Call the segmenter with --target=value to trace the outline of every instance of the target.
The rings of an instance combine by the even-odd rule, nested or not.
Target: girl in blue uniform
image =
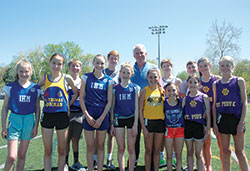
[[[201,86],[200,91],[208,96],[210,102],[210,106],[211,124],[211,129],[213,126],[212,108],[213,102],[213,91],[212,86],[214,82],[215,81],[219,79],[220,77],[216,75],[214,75],[210,72],[211,66],[209,59],[207,57],[203,57],[198,60],[198,69],[201,74],[200,80],[201,84]],[[212,171],[212,167],[211,158],[212,154],[211,153],[211,130],[210,132],[209,130],[208,135],[204,141],[203,148],[203,156],[205,161],[206,169],[208,171]],[[219,148],[221,148],[221,140],[220,136],[216,136]],[[223,167],[223,160],[222,153],[220,153],[220,157],[222,165],[222,169]],[[221,149],[220,152],[222,152]]]
[[[233,137],[236,155],[239,161],[240,169],[243,170],[249,170],[248,166],[248,162],[245,154],[244,147],[245,120],[247,109],[247,102],[246,85],[244,79],[240,77],[236,77],[232,75],[233,70],[234,66],[234,61],[232,57],[228,56],[223,56],[219,62],[219,69],[222,75],[222,78],[216,81],[213,85],[214,98],[213,111],[213,119],[214,133],[217,135],[221,134],[221,140],[223,155],[224,170],[230,170],[231,165],[230,158],[231,154],[230,139],[232,133]]]
[[[39,83],[40,87],[44,87],[44,103],[43,114],[41,118],[42,133],[44,148],[44,171],[51,171],[51,159],[54,128],[55,127],[57,135],[58,143],[58,170],[62,171],[64,167],[65,161],[67,139],[69,122],[69,106],[74,103],[74,102],[78,96],[78,90],[74,83],[74,82],[71,76],[66,74],[61,73],[63,67],[65,63],[65,60],[63,56],[59,54],[55,54],[51,56],[49,64],[50,64],[50,74],[46,74],[40,79]],[[74,99],[73,97],[69,103],[68,99],[68,94],[66,88],[66,83],[71,87],[75,94]]]
[[[197,165],[197,169],[200,170],[204,170],[204,165],[202,159],[202,155],[201,151],[203,146],[204,139],[206,139],[206,137],[209,131],[210,127],[210,109],[209,100],[206,94],[204,94],[199,91],[200,81],[198,74],[194,74],[190,76],[189,76],[187,80],[187,85],[190,91],[187,95],[183,100],[183,107],[185,112],[184,117],[184,123],[185,127],[184,130],[185,140],[187,147],[187,160],[188,170],[193,170],[194,159],[193,156],[195,150]]]
[[[32,74],[32,70],[31,63],[24,59],[18,62],[16,68],[16,81],[6,84],[3,88],[5,95],[1,118],[2,118],[2,137],[8,139],[8,155],[5,164],[4,169],[5,171],[14,170],[14,163],[18,155],[18,159],[16,167],[18,171],[24,169],[26,153],[29,145],[30,140],[37,135],[37,131],[39,123],[40,111],[40,102],[39,98],[41,93],[40,87],[36,84],[29,81]],[[9,118],[8,126],[6,129],[6,121],[9,109],[11,112]],[[18,149],[18,140],[20,140],[20,144]],[[35,117],[33,116],[35,112]]]
[[[164,102],[165,123],[166,128],[165,137],[165,143],[167,151],[167,165],[168,171],[172,171],[172,167],[173,149],[174,149],[176,157],[176,169],[177,171],[181,171],[182,165],[182,153],[184,142],[184,126],[182,104],[182,99],[178,97],[178,89],[176,84],[174,83],[167,83],[165,87],[165,91],[167,95],[167,97]]]
[[[125,127],[127,127],[127,145],[129,156],[129,169],[130,171],[134,170],[135,160],[136,160],[135,155],[135,144],[137,132],[138,116],[138,99],[140,88],[136,85],[131,82],[130,79],[133,74],[133,68],[130,63],[124,63],[121,67],[120,73],[121,83],[117,84],[113,87],[113,98],[111,114],[111,131],[112,135],[115,135],[117,141],[118,147],[118,159],[119,167],[121,171],[125,171],[125,161],[124,157],[125,147]]]
[[[103,70],[105,65],[105,57],[102,55],[96,55],[93,60],[94,72],[84,74],[82,77],[80,92],[80,102],[81,108],[85,116],[83,123],[84,132],[87,145],[87,156],[88,170],[93,170],[94,152],[95,147],[94,138],[95,140],[94,130],[96,130],[97,153],[98,155],[98,170],[101,171],[103,170],[104,150],[104,145],[106,133],[109,127],[110,123],[108,113],[110,109],[112,101],[112,92],[113,88],[112,86],[113,82],[111,78],[103,74]]]

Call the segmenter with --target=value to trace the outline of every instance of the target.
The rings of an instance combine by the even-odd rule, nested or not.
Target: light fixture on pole
[[[165,29],[169,27],[165,25],[160,25],[162,26],[155,26],[147,27],[151,30],[151,34],[154,35],[158,35],[158,59],[157,57],[158,61],[158,66],[160,69],[160,34],[165,34]]]

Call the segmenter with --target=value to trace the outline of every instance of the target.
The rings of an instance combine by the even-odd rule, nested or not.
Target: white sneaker
[[[69,168],[67,164],[65,164],[64,167],[64,171],[69,171]]]

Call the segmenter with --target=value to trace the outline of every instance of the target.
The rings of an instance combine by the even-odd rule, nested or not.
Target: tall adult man
[[[134,74],[131,78],[131,82],[132,82],[140,86],[141,90],[145,87],[149,85],[147,78],[147,73],[149,69],[153,68],[157,68],[157,66],[148,62],[146,62],[147,52],[145,46],[142,44],[138,44],[134,46],[133,51],[133,55],[136,60],[135,64],[134,65]],[[135,148],[136,154],[136,158],[135,167],[136,167],[138,162],[140,150],[140,144],[141,126],[139,120],[138,121],[138,132],[136,140]]]

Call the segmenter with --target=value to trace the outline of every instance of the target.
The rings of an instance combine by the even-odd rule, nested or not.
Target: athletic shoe
[[[159,167],[161,168],[165,166],[166,166],[165,160],[161,158],[160,159],[160,166]]]
[[[93,167],[94,170],[97,170],[97,162],[98,161],[94,160]]]
[[[116,167],[112,164],[112,160],[107,160],[106,164],[107,170],[115,170]]]
[[[79,170],[84,168],[82,164],[78,161],[79,162],[76,162],[70,167],[74,170]]]
[[[68,164],[65,164],[64,166],[64,170],[62,171],[69,171],[69,167]]]

